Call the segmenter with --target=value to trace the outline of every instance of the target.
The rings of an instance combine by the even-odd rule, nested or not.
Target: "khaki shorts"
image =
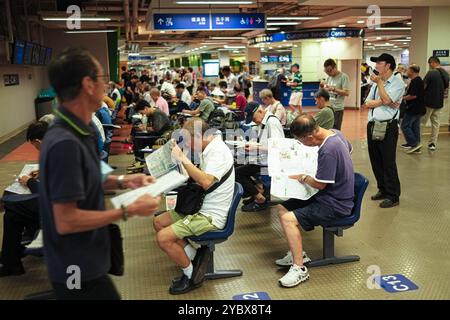
[[[172,209],[169,213],[171,218],[174,223],[171,225],[172,229],[177,237],[181,239],[192,236],[199,236],[207,232],[217,230],[217,227],[212,224],[212,218],[206,216],[199,213],[192,215],[183,215],[179,214]]]
[[[296,106],[301,106],[302,104],[303,93],[301,92],[296,92],[292,91],[291,94],[290,98],[289,105]]]

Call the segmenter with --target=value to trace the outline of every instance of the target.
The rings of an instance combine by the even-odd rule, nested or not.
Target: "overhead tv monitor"
[[[46,64],[45,63],[46,54],[46,50],[47,48],[43,46],[41,46],[40,51],[39,59],[39,63],[37,64],[42,65]]]
[[[45,64],[46,65],[48,65],[50,63],[52,56],[52,48],[46,48]]]
[[[22,65],[24,62],[25,44],[25,42],[23,41],[18,40],[14,42],[13,57],[13,63],[16,64]]]
[[[219,60],[204,60],[203,63],[203,76],[206,77],[215,77],[219,76],[220,66]]]
[[[41,46],[37,44],[33,44],[32,62],[33,65],[38,65],[39,63],[40,47]]]
[[[269,58],[266,54],[266,56],[261,56],[261,61],[260,59],[261,63],[268,63],[269,62]]]
[[[31,65],[32,63],[32,59],[33,43],[29,42],[27,42],[25,43],[24,60],[24,64],[27,65]]]
[[[278,56],[276,55],[269,55],[269,56],[268,58],[270,63],[274,63],[278,62]]]
[[[277,58],[279,58],[279,62],[291,62],[291,55],[281,55]]]

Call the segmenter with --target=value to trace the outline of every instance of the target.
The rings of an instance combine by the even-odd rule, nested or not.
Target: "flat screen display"
[[[13,62],[14,64],[18,64],[20,65],[24,63],[25,46],[25,42],[23,41],[19,41],[19,40],[15,42],[13,54]]]
[[[29,42],[26,42],[25,44],[24,59],[24,63],[25,65],[29,65],[32,63],[32,59],[33,43]]]
[[[203,65],[204,75],[206,77],[215,77],[219,76],[219,74],[220,66],[219,61],[204,61]]]
[[[46,48],[45,64],[46,65],[48,65],[50,63],[52,56],[52,48]]]
[[[279,61],[280,62],[291,62],[291,55],[281,55],[278,57]]]
[[[45,63],[46,53],[46,49],[48,48],[41,46],[40,50],[39,61],[39,65],[44,65]]]
[[[32,63],[33,65],[37,65],[39,64],[40,48],[41,46],[37,44],[34,44],[33,47],[32,59]]]

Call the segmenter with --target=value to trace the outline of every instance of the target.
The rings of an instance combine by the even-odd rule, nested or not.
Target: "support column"
[[[225,66],[229,66],[230,64],[230,55],[229,51],[219,51],[219,56],[220,66],[221,68]]]
[[[442,35],[447,35],[450,31],[449,15],[450,17],[450,6],[445,7],[412,7],[412,27],[411,34],[410,57],[410,64],[414,63],[419,65],[421,69],[420,76],[424,77],[429,68],[427,61],[429,57],[433,55],[433,50],[450,50],[450,38]],[[444,106],[441,111],[440,120],[441,126],[448,127],[450,115],[449,112],[449,99],[447,95],[444,101]],[[450,57],[438,57],[441,61],[441,65],[448,65],[450,62]]]

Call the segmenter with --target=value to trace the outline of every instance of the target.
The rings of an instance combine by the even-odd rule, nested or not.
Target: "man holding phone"
[[[365,106],[369,109],[367,131],[369,155],[373,171],[377,181],[378,193],[371,197],[372,200],[383,200],[380,204],[380,208],[389,208],[399,205],[400,187],[396,163],[396,149],[398,137],[398,122],[400,113],[399,108],[405,89],[403,81],[393,75],[396,65],[394,58],[388,54],[384,53],[378,57],[371,57],[371,61],[376,63],[376,70],[379,74],[378,75],[372,74],[370,78],[374,83],[365,102]]]
[[[329,92],[331,105],[334,111],[334,122],[333,129],[341,130],[342,123],[343,119],[344,107],[344,101],[345,97],[349,95],[349,87],[350,87],[348,75],[338,70],[336,63],[333,59],[327,59],[324,63],[324,70],[328,77],[325,81],[321,81],[320,86]]]

